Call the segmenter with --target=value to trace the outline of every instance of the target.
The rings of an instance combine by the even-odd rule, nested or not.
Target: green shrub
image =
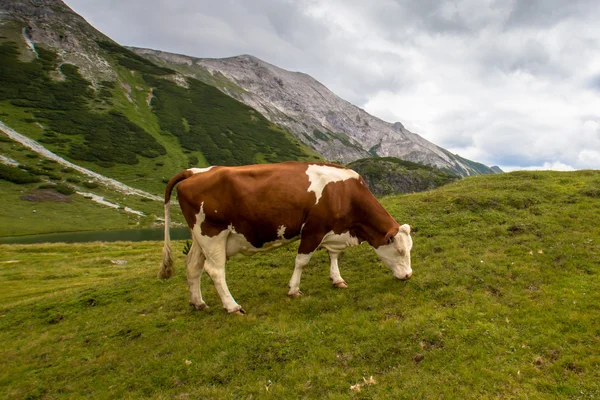
[[[115,166],[116,165],[114,162],[108,161],[97,161],[96,163],[100,166],[104,168],[110,168]]]
[[[62,178],[61,176],[54,172],[45,170],[30,166],[22,166],[21,168],[27,171],[32,174],[42,176],[46,176],[53,180],[61,180]]]
[[[94,189],[98,187],[100,185],[96,182],[92,181],[85,181],[81,184],[87,188],[92,189]]]
[[[67,179],[66,177],[66,182],[78,184],[76,183],[80,183],[80,179],[79,179],[75,177],[68,177]]]
[[[70,195],[76,192],[70,187],[64,184],[43,184],[38,186],[38,189],[53,190],[64,195]]]
[[[50,184],[44,183],[46,184],[42,184],[37,187],[39,189],[56,189],[57,185],[55,184]]]
[[[123,47],[115,43],[107,41],[97,41],[98,46],[105,50],[110,54],[116,57],[119,64],[126,68],[143,73],[147,73],[157,75],[163,75],[174,74],[177,72],[168,68],[158,66],[150,61]]]
[[[193,167],[197,166],[199,161],[197,157],[193,155],[189,155],[191,156],[188,156],[188,167]]]
[[[201,152],[210,165],[237,165],[250,164],[260,161],[260,155],[264,155],[266,161],[278,161],[299,159],[304,156],[300,144],[271,123],[258,113],[249,113],[252,109],[228,96],[224,95],[217,89],[192,78],[188,78],[189,89],[183,88],[170,81],[146,74],[143,79],[153,87],[152,111],[156,114],[162,131],[175,135],[184,149],[190,152],[195,151]]]
[[[55,190],[59,193],[63,194],[64,195],[71,195],[76,192],[70,187],[66,185],[62,184],[57,184]]]
[[[23,184],[40,182],[41,179],[39,177],[32,174],[19,168],[3,164],[0,164],[0,179],[4,180],[18,184]]]

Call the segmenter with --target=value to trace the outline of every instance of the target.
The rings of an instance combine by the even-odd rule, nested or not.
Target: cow
[[[165,223],[163,257],[159,277],[165,279],[174,274],[169,232],[170,218],[170,199],[173,188],[177,185],[179,204],[191,232],[192,243],[186,259],[187,280],[190,294],[190,305],[199,311],[208,308],[202,297],[200,281],[203,271],[207,272],[215,286],[225,309],[230,313],[245,314],[244,310],[232,297],[225,280],[225,265],[228,258],[238,253],[248,255],[268,251],[296,240],[300,240],[288,294],[291,298],[301,295],[299,287],[302,271],[318,248],[327,249],[330,259],[330,278],[335,288],[346,288],[347,284],[340,274],[338,263],[339,253],[347,247],[368,242],[386,266],[391,269],[395,278],[406,281],[412,274],[410,253],[413,245],[409,225],[399,225],[371,193],[362,177],[353,170],[333,164],[290,161],[276,164],[264,164],[232,167],[220,166],[186,169],[171,178],[165,189]]]

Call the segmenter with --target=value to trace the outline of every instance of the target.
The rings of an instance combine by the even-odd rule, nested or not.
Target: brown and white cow
[[[268,164],[233,167],[192,168],[181,172],[170,180],[165,191],[165,240],[162,265],[158,277],[169,278],[173,273],[169,232],[170,216],[170,197],[174,186],[178,184],[178,200],[192,235],[192,245],[186,259],[187,277],[190,293],[190,304],[200,311],[207,307],[202,298],[200,282],[202,271],[206,271],[215,285],[224,307],[230,313],[245,313],[229,292],[225,278],[225,265],[228,258],[238,253],[247,255],[270,250],[284,244],[300,239],[294,272],[289,283],[289,296],[295,297],[301,294],[299,287],[302,270],[318,247],[326,248],[330,257],[330,278],[336,288],[347,288],[338,268],[338,255],[345,248],[366,241],[373,247],[385,265],[389,267],[397,279],[409,279],[412,273],[410,254],[412,243],[409,225],[399,225],[379,203],[369,190],[361,176],[354,171],[340,166],[320,163],[286,162],[278,164]]]

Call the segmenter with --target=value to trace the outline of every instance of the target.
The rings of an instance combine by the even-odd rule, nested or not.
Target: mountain
[[[434,189],[441,186],[459,179],[456,175],[445,172],[433,167],[430,167],[392,157],[383,157],[379,158],[367,158],[354,161],[347,165],[361,175],[365,180],[370,190],[377,196],[395,195],[401,193],[408,193],[419,192]]]
[[[192,76],[218,88],[222,91],[256,109],[272,121],[286,128],[302,141],[330,160],[336,160],[346,163],[360,158],[376,156],[390,156],[435,167],[462,176],[496,173],[491,168],[455,155],[408,130],[399,122],[389,123],[377,118],[335,95],[322,84],[307,74],[285,70],[248,55],[219,59],[204,59],[154,50],[128,47],[135,53],[163,66],[174,69],[187,76]]]
[[[69,161],[137,187],[156,193],[162,193],[165,179],[184,168],[217,164],[233,165],[290,160],[323,160],[320,156],[285,130],[268,120],[253,108],[192,77],[186,77],[174,70],[156,65],[119,45],[92,27],[61,1],[24,0],[19,2],[0,0],[0,121]]]
[[[163,209],[160,203],[166,180],[181,170],[192,166],[235,165],[292,160],[323,161],[322,157],[285,130],[268,120],[256,110],[209,85],[171,69],[156,65],[121,46],[94,28],[62,2],[55,0],[0,0],[0,191],[0,236],[63,231],[108,229],[160,225]]]

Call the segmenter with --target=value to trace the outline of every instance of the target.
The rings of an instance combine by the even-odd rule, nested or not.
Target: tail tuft
[[[174,275],[174,265],[171,254],[171,249],[170,244],[165,243],[163,250],[163,258],[161,268],[158,273],[158,277],[162,279],[167,279]]]

